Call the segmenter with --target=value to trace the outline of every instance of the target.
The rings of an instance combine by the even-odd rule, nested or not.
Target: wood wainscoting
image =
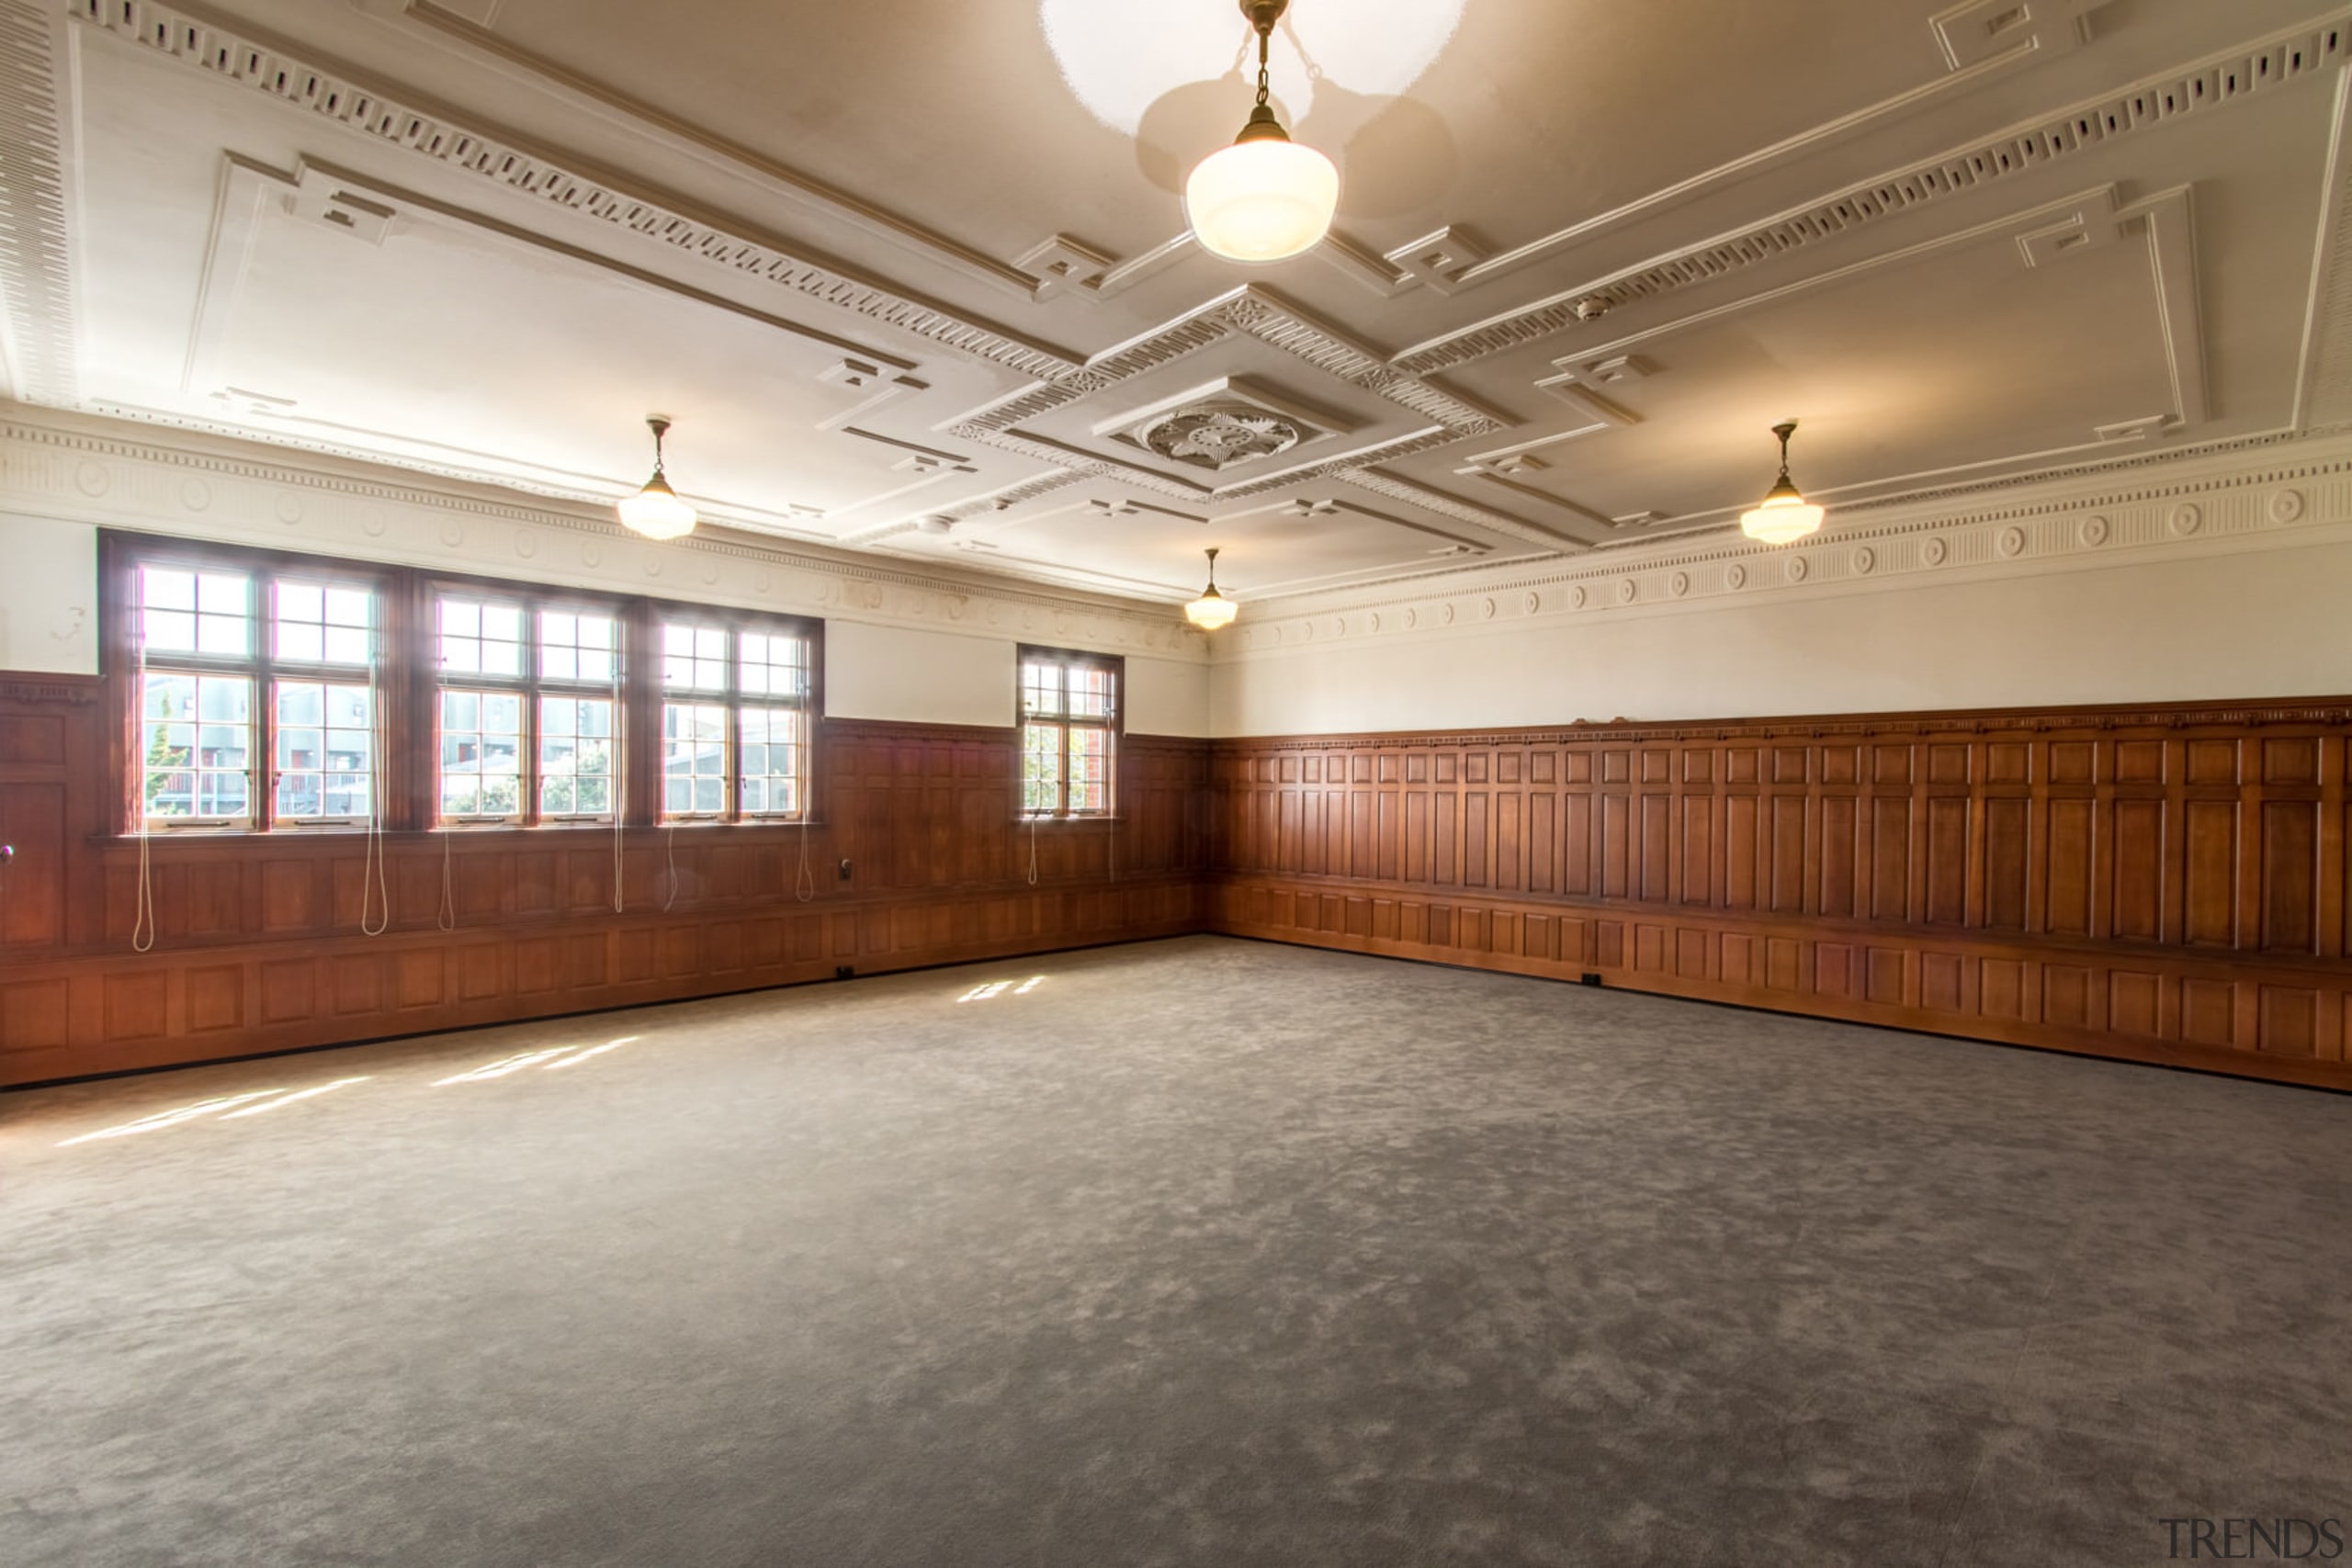
[[[816,752],[822,819],[807,829],[808,899],[796,897],[804,842],[791,825],[628,829],[622,843],[623,910],[614,911],[614,838],[608,827],[390,834],[384,841],[390,929],[371,939],[359,929],[370,875],[365,837],[349,831],[156,835],[149,845],[156,942],[144,955],[130,949],[141,886],[139,844],[111,835],[105,689],[97,680],[0,676],[0,839],[17,852],[0,870],[0,1086],[693,998],[832,977],[1193,931],[1202,926],[1208,742],[1128,735],[1119,750],[1119,821],[1046,823],[1035,830],[1036,881],[1030,882],[1031,829],[1015,821],[1016,730],[825,720]]]
[[[1216,750],[1213,929],[1236,934],[1562,978],[1951,1034],[2352,1089],[2352,967],[2346,950],[2346,768],[2352,705],[2329,701],[1944,714],[1224,741]]]
[[[379,938],[360,932],[367,844],[356,834],[159,835],[150,844],[157,943],[134,954],[139,845],[110,834],[106,698],[96,681],[0,676],[0,838],[18,852],[0,873],[0,1084],[23,1083],[737,991],[831,977],[1205,930],[1665,993],[1937,1032],[2352,1089],[2352,951],[2346,948],[2352,704],[2330,700],[1232,740],[1122,739],[1118,823],[1047,823],[1032,836],[1014,818],[1015,731],[828,719],[817,758],[822,820],[807,832],[809,899],[795,897],[802,844],[795,827],[680,828],[673,848],[663,829],[628,830],[617,914],[608,829],[392,833],[384,857],[392,922]],[[452,931],[439,930],[446,850]]]

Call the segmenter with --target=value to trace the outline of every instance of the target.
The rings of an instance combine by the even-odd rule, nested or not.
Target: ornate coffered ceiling
[[[1274,85],[1300,135],[1341,161],[1347,190],[1333,239],[1295,262],[1237,269],[1189,243],[1175,193],[1184,170],[1238,124],[1243,20],[1229,0],[882,0],[830,7],[612,0],[0,0],[0,370],[17,400],[212,431],[574,500],[613,498],[642,479],[644,415],[673,415],[671,476],[711,519],[781,539],[1168,604],[1192,595],[1209,544],[1236,598],[1316,604],[1623,561],[1630,573],[1716,547],[1771,475],[1770,423],[1798,417],[1797,477],[1843,529],[1919,493],[2329,430],[2352,420],[2352,156],[2346,153],[2352,6],[2336,0],[1817,0],[1767,9],[1702,0],[1297,0]]]

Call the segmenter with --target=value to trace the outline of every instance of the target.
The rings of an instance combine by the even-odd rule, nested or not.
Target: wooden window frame
[[[652,689],[650,710],[655,755],[654,818],[663,826],[796,825],[815,819],[817,776],[815,756],[821,713],[823,622],[805,617],[650,599],[646,684]],[[720,706],[729,710],[721,810],[716,813],[669,813],[665,798],[668,781],[663,708],[673,702]],[[741,748],[742,717],[745,708],[782,709],[798,713],[801,722],[797,787],[800,807],[797,811],[746,812],[742,807]],[[741,636],[748,634],[797,638],[806,649],[807,682],[803,691],[787,703],[742,692]],[[665,682],[666,632],[673,625],[717,630],[726,635],[727,687],[722,691],[670,688]]]
[[[464,831],[503,829],[613,828],[616,818],[625,826],[631,820],[628,687],[639,661],[631,656],[644,642],[633,625],[630,599],[556,586],[435,574],[420,579],[420,619],[427,642],[433,705],[425,749],[433,782],[426,800],[430,827]],[[442,694],[452,690],[513,693],[522,697],[517,811],[509,817],[442,817]],[[542,705],[547,699],[586,698],[613,701],[614,806],[602,813],[547,813],[542,807]],[[440,606],[446,599],[471,600],[519,608],[524,667],[519,676],[449,674],[440,664]],[[614,623],[614,679],[608,682],[548,676],[544,671],[540,617],[548,613],[600,615]]]
[[[1017,723],[1015,728],[1014,800],[1017,819],[1025,822],[1082,822],[1116,820],[1122,804],[1117,776],[1123,746],[1125,687],[1124,657],[1080,650],[1024,644],[1017,646],[1014,674]],[[1111,713],[1104,720],[1073,719],[1064,714],[1034,719],[1027,707],[1025,669],[1033,663],[1047,663],[1064,670],[1080,669],[1104,671],[1111,676]],[[1104,774],[1104,805],[1101,810],[1072,810],[1069,806],[1070,761],[1069,739],[1073,730],[1101,728],[1107,738]],[[1036,725],[1061,730],[1061,761],[1057,807],[1051,810],[1029,808],[1022,769],[1029,730]]]
[[[800,636],[809,651],[800,817],[744,817],[744,824],[823,826],[827,794],[822,763],[825,637],[822,620],[469,574],[107,528],[99,531],[101,668],[111,712],[107,759],[116,795],[111,830],[125,837],[141,832],[138,652],[132,619],[139,566],[144,563],[366,584],[376,593],[379,811],[389,831],[422,831],[438,829],[441,672],[435,605],[443,593],[525,604],[526,633],[536,670],[538,607],[574,608],[612,615],[618,623],[621,684],[618,767],[625,828],[661,827],[661,686],[659,660],[644,660],[639,650],[657,649],[662,620],[694,618]],[[528,815],[452,827],[470,832],[611,830],[613,818],[564,818],[537,826],[537,688],[527,699]],[[270,825],[258,776],[252,787],[256,812],[250,823],[156,828],[175,834],[330,833],[365,831],[365,824],[335,822]],[[255,716],[255,772],[274,755],[275,738]],[[257,673],[256,703],[268,702],[267,675]],[[264,644],[269,637],[266,614],[254,624]]]
[[[277,686],[283,681],[372,684],[371,739],[378,753],[370,774],[374,810],[383,814],[401,791],[395,752],[397,574],[379,566],[316,555],[107,531],[100,537],[101,642],[117,722],[110,746],[119,783],[118,827],[126,833],[240,835],[272,832],[312,834],[367,831],[369,817],[279,818]],[[139,571],[143,568],[238,573],[247,579],[251,645],[246,656],[172,654],[159,660],[166,671],[241,676],[253,682],[247,815],[242,819],[185,820],[146,817],[144,795],[144,694],[140,688]],[[275,584],[285,578],[365,590],[371,595],[374,641],[368,664],[358,667],[280,659],[274,647]],[[151,658],[142,667],[153,672],[160,662]]]

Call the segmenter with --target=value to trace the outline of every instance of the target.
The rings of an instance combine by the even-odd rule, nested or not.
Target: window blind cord
[[[798,869],[793,885],[797,901],[805,903],[814,899],[816,890],[813,875],[809,866],[808,838],[809,826],[808,807],[804,802],[797,826],[798,850]]]
[[[131,943],[134,953],[143,954],[152,950],[156,939],[150,852],[150,831],[146,804],[144,722],[147,626],[145,620],[142,573],[133,605],[133,634],[135,641],[135,743],[140,749],[141,763],[134,775],[138,781],[133,805],[137,824],[138,853],[137,903]]]
[[[368,673],[369,734],[370,742],[369,807],[366,851],[363,860],[362,906],[359,924],[364,937],[382,936],[391,920],[385,858],[382,807],[384,734],[379,690],[379,658],[372,636]],[[381,908],[381,918],[371,926],[369,911],[371,894]]]
[[[613,702],[614,705],[612,773],[613,866],[615,876],[614,909],[616,914],[624,912],[625,898],[624,890],[623,842],[625,806],[625,771],[621,765],[626,745],[626,716],[622,703],[622,682],[618,657],[616,652],[614,661]]]
[[[453,897],[450,825],[445,820],[439,829],[444,846],[444,858],[440,904],[436,911],[436,925],[444,933],[452,932],[458,928]]]
[[[675,823],[667,824],[665,834],[665,854],[667,885],[662,906],[663,912],[668,913],[674,905],[677,890],[678,876],[674,851]]]
[[[1034,813],[1029,818],[1029,858],[1027,871],[1027,884],[1033,886],[1037,885],[1039,878],[1037,842],[1038,816]]]

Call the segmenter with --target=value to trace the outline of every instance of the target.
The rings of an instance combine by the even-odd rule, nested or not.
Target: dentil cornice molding
[[[707,528],[684,540],[656,545],[628,533],[603,508],[551,502],[481,486],[437,486],[407,471],[364,465],[297,466],[271,448],[221,439],[157,440],[153,427],[0,402],[0,513],[481,574],[983,637],[1035,637],[1102,650],[1204,663],[1207,639],[1183,625],[1178,609],[1070,592],[1059,592],[983,573],[953,574]]]
[[[1631,615],[1690,613],[1767,598],[1904,591],[1942,581],[1981,581],[2324,542],[2352,543],[2352,431],[2310,436],[2262,438],[1969,492],[1834,510],[1824,531],[1793,546],[1769,547],[1735,536],[1599,552],[1565,562],[1472,569],[1383,589],[1340,591],[1244,604],[1241,624],[1220,637],[1218,660],[1287,657],[1370,637],[1488,635],[1531,626]]]

